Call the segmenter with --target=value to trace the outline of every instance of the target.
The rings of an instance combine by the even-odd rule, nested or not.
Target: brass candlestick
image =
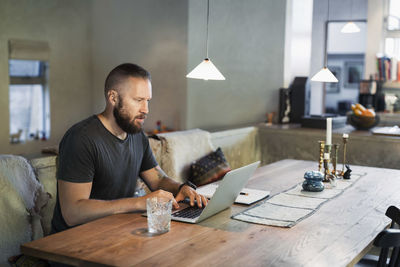
[[[346,150],[348,139],[348,135],[344,134],[343,137],[343,164],[341,174],[342,177],[344,174],[344,169],[346,162]]]
[[[333,152],[334,150],[334,154],[332,158],[333,169],[332,174],[336,176],[337,174],[337,166],[338,154],[339,144],[334,144],[333,147],[334,147]]]
[[[324,160],[324,153],[325,141],[318,141],[319,145],[319,164],[318,169],[321,173],[322,172]]]
[[[331,144],[327,145],[329,144],[325,144],[325,153],[329,153],[330,155],[332,146]]]
[[[325,158],[324,157],[323,163],[324,161],[324,178],[323,182],[327,182],[331,181],[329,179],[330,174],[329,167],[330,160]]]
[[[326,188],[334,188],[336,185],[336,176],[331,173],[329,169],[329,167],[330,159],[324,158],[324,165],[325,171],[324,178],[323,182],[328,183],[330,183],[326,185]]]
[[[325,144],[325,153],[328,153],[329,154],[329,158],[331,158],[331,153],[332,145],[331,144],[327,145],[329,144]]]

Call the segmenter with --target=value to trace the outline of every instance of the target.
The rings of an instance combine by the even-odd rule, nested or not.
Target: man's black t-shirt
[[[90,195],[90,199],[110,200],[129,197],[133,197],[138,176],[142,172],[157,166],[157,163],[150,148],[148,140],[144,133],[140,132],[136,134],[128,134],[125,140],[121,140],[108,131],[103,125],[96,115],[94,115],[74,125],[67,131],[62,140],[59,147],[59,158],[57,175],[57,179],[77,183],[81,183],[92,182],[92,187]],[[70,228],[65,222],[62,216],[58,196],[54,211],[52,223],[52,232],[59,232]]]

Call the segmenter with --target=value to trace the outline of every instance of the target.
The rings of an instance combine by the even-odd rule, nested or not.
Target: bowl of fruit
[[[380,119],[378,115],[376,115],[374,110],[365,108],[364,106],[358,103],[359,104],[352,104],[351,109],[352,107],[352,111],[347,115],[347,123],[359,130],[368,130],[374,127],[379,123]]]

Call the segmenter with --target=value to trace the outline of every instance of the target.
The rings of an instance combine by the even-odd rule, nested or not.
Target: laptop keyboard
[[[202,212],[204,208],[205,207],[200,208],[196,206],[192,207],[190,206],[186,208],[185,208],[174,213],[173,214],[174,217],[189,218],[193,218],[191,219],[198,217]]]

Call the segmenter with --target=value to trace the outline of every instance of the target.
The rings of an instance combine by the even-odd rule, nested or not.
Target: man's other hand
[[[194,206],[195,204],[195,199],[197,203],[197,205],[200,209],[202,206],[206,206],[208,202],[208,199],[204,196],[199,194],[191,187],[187,185],[183,185],[185,186],[182,186],[175,199],[177,203],[178,202],[184,200],[187,196],[190,200],[190,206]]]

